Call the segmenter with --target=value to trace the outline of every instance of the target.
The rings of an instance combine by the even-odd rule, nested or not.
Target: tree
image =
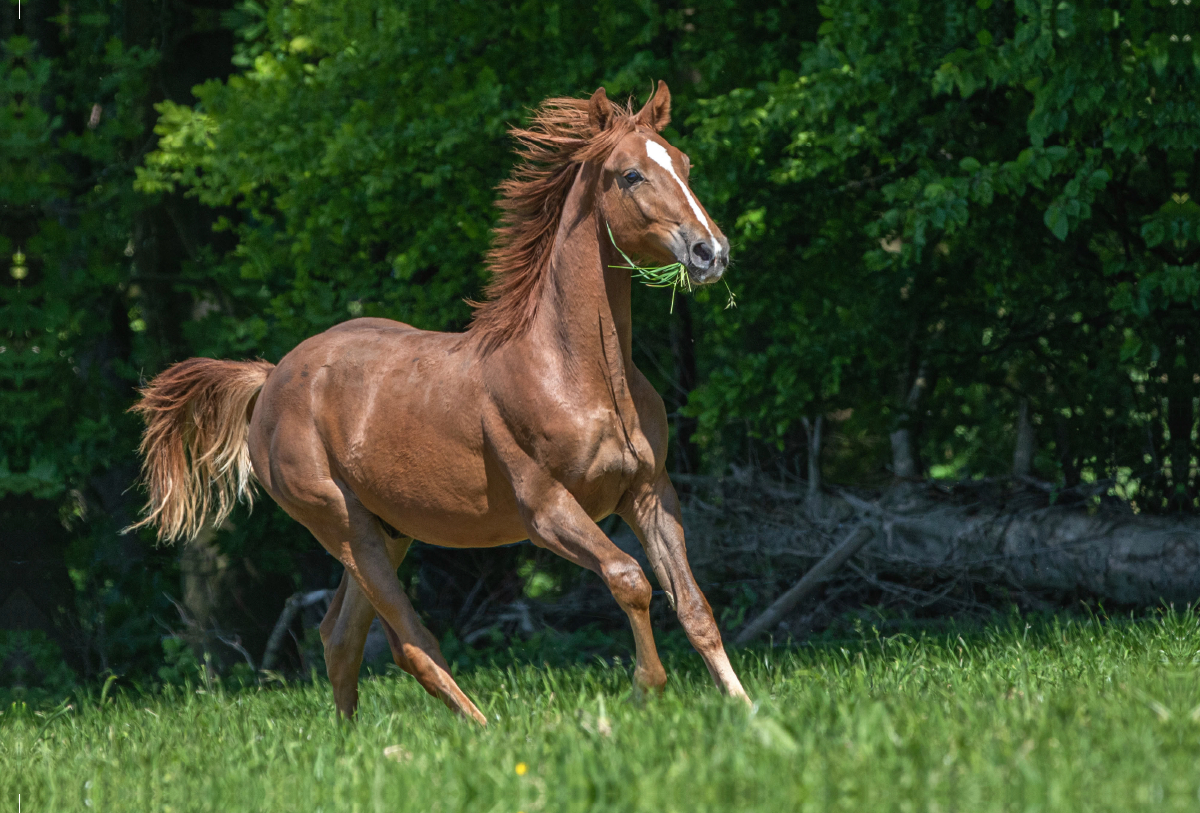
[[[876,433],[893,432],[897,473],[907,452],[932,474],[1003,473],[1010,464],[1020,399],[1029,399],[1040,450],[1036,471],[1069,487],[1081,479],[1112,478],[1114,493],[1147,510],[1195,510],[1196,402],[1200,369],[1194,325],[1200,294],[1194,189],[1200,123],[1188,98],[1200,61],[1176,8],[1160,4],[1128,9],[981,0],[972,8],[953,4],[853,2],[826,9],[819,41],[805,50],[799,71],[752,90],[738,90],[709,102],[697,137],[711,154],[739,162],[726,192],[731,199],[755,176],[754,199],[740,201],[750,264],[762,271],[742,300],[764,303],[743,331],[784,324],[796,313],[838,315],[759,347],[745,334],[739,347],[772,375],[752,374],[754,386],[712,377],[695,400],[711,433],[729,412],[746,415],[764,436],[785,434],[806,403],[819,403],[813,382],[840,382],[840,392]],[[795,243],[808,244],[802,263]]]
[[[0,20],[0,413],[0,598],[0,605],[18,613],[0,613],[0,626],[37,627],[57,638],[78,671],[148,672],[156,664],[163,623],[179,620],[163,592],[177,592],[178,569],[173,550],[158,549],[120,531],[137,515],[137,419],[127,414],[142,370],[155,370],[184,353],[181,327],[194,313],[189,284],[202,275],[187,265],[190,230],[173,224],[203,225],[205,215],[181,196],[152,199],[133,190],[134,169],[152,144],[153,104],[168,95],[182,102],[191,85],[177,58],[178,48],[214,57],[187,60],[186,69],[228,73],[228,53],[221,59],[222,29],[217,11],[183,3],[170,7],[135,1],[56,4],[35,0]],[[0,640],[0,662],[8,654]]]

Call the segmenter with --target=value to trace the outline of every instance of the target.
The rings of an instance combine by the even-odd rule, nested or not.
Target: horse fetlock
[[[635,669],[634,678],[635,686],[643,690],[647,690],[654,693],[659,694],[666,688],[667,676],[660,662],[648,668],[640,665]]]

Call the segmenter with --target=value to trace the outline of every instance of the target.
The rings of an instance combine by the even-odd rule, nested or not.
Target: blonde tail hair
[[[141,400],[130,409],[144,418],[147,425],[139,449],[143,459],[142,476],[150,496],[142,519],[127,530],[156,525],[160,542],[194,538],[211,516],[212,525],[220,525],[239,499],[251,506],[253,501],[252,469],[248,446],[249,422],[255,398],[275,365],[260,360],[243,362],[194,358],[170,366],[141,390]]]

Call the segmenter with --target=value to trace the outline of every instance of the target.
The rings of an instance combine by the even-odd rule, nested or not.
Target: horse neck
[[[623,377],[632,366],[631,279],[629,271],[610,267],[620,262],[607,236],[606,223],[593,204],[597,173],[594,167],[581,167],[565,204],[538,309],[538,333],[559,345],[575,365],[589,358],[601,357],[611,375]]]

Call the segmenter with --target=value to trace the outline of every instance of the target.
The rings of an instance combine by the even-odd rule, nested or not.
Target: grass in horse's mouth
[[[616,244],[610,226],[606,225],[610,240],[627,265],[615,265],[610,267],[631,270],[633,278],[651,287],[671,288],[672,292],[670,310],[672,314],[676,291],[692,292],[695,288],[683,263],[678,262],[658,267],[640,267]],[[726,309],[736,307],[735,296],[727,282],[723,279],[727,289],[728,297]]]

